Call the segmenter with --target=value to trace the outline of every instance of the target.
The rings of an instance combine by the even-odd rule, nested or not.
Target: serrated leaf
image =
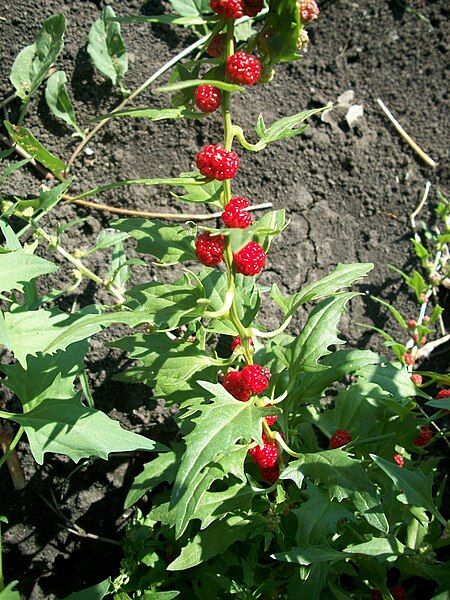
[[[66,165],[43,146],[28,129],[22,126],[17,126],[13,125],[7,121],[4,121],[5,126],[12,140],[41,164],[48,168],[52,173],[58,177],[61,177],[63,172],[66,170]]]
[[[0,254],[0,292],[8,292],[12,290],[23,290],[24,283],[30,282],[38,276],[55,272],[57,269],[56,265],[40,257],[28,254],[21,250],[17,250],[6,254]]]
[[[37,89],[44,80],[50,68],[57,58],[63,46],[63,39],[65,28],[65,18],[63,14],[58,14],[50,17],[44,21],[35,43],[25,48],[20,52],[13,65],[10,79],[16,90],[18,96],[24,100],[30,97]]]
[[[343,450],[338,449],[306,454],[300,459],[289,463],[288,467],[281,473],[280,479],[291,479],[298,484],[302,482],[302,478],[306,477],[313,482],[320,482],[320,484],[329,488],[331,496],[339,501],[345,498],[350,498],[358,510],[371,526],[386,533],[389,531],[389,524],[381,508],[380,499],[374,486],[368,478],[358,459],[353,458]]]
[[[284,230],[287,225],[286,222],[286,210],[275,210],[267,213],[261,218],[254,222],[252,226],[249,229],[255,241],[262,245],[265,251],[268,252],[272,241],[276,236]]]
[[[118,348],[130,354],[131,358],[139,361],[138,366],[129,368],[123,376],[119,376],[119,380],[126,380],[138,381],[155,388],[154,395],[166,397],[173,394],[193,389],[194,382],[193,377],[211,368],[216,362],[194,343],[171,340],[164,334],[155,334],[151,335],[138,335],[121,339],[109,345]],[[182,404],[181,398],[177,402]],[[215,370],[217,376],[218,366]]]
[[[195,260],[194,242],[195,236],[192,230],[187,230],[179,225],[168,225],[161,221],[152,221],[136,218],[132,218],[113,221],[110,226],[120,231],[128,233],[132,237],[138,241],[137,248],[137,252],[142,253],[149,254],[155,257],[160,264],[168,265],[191,260]]]
[[[210,1],[208,0],[168,0],[173,8],[179,15],[186,16],[192,16],[199,15],[211,12]]]
[[[46,87],[45,96],[47,104],[54,115],[58,118],[62,120],[76,131],[82,135],[81,131],[77,123],[74,109],[67,90],[67,77],[64,71],[57,71],[49,77]]]
[[[399,556],[405,552],[406,548],[398,539],[393,536],[383,538],[371,536],[368,541],[357,544],[353,544],[345,548],[344,551],[350,554],[360,554],[374,557],[374,559],[380,562],[390,561],[394,558]]]
[[[201,382],[202,386],[214,395],[213,402],[200,408],[201,414],[194,418],[195,426],[192,432],[185,437],[186,451],[183,457],[172,492],[171,507],[175,515],[177,538],[181,535],[192,516],[188,511],[189,504],[194,492],[191,482],[193,477],[197,474],[219,454],[230,451],[238,440],[243,439],[247,441],[254,440],[261,441],[262,418],[264,410],[250,404],[237,401],[219,384],[212,384],[205,382]]]
[[[358,369],[355,374],[369,382],[377,384],[384,390],[388,392],[402,405],[406,405],[411,397],[420,396],[429,400],[429,396],[412,383],[408,370],[403,365],[396,366],[392,363],[384,364],[366,365]]]
[[[340,294],[321,301],[312,311],[300,335],[293,341],[288,350],[288,357],[291,375],[301,371],[317,372],[325,370],[327,367],[317,361],[321,358],[329,354],[328,346],[341,344],[344,342],[337,335],[337,326],[349,300],[359,294],[350,292]]]
[[[183,184],[185,194],[180,195],[170,192],[172,197],[185,202],[194,203],[211,203],[221,207],[220,199],[223,189],[223,183],[215,180],[201,185],[200,186],[196,185]]]
[[[103,10],[100,18],[93,24],[89,33],[87,51],[93,63],[98,70],[112,81],[113,85],[120,83],[128,69],[128,58],[124,42],[121,33],[121,28],[119,23],[110,19],[115,17],[115,12],[110,6],[106,6]]]
[[[273,285],[271,295],[273,299],[283,311],[286,317],[293,315],[298,309],[302,305],[308,302],[319,300],[335,294],[341,290],[350,286],[356,281],[366,276],[372,270],[374,265],[371,263],[355,263],[345,264],[339,263],[331,273],[318,281],[307,285],[300,292],[288,297],[284,297],[276,284]]]
[[[395,485],[402,493],[408,503],[418,507],[423,507],[432,514],[445,526],[446,522],[440,514],[435,505],[432,492],[433,478],[432,474],[425,475],[418,467],[415,471],[411,471],[406,468],[401,468],[395,464],[375,455],[370,455],[373,460],[386,474],[391,479]]]
[[[145,464],[142,472],[136,476],[131,486],[126,498],[124,508],[127,509],[134,505],[139,499],[153,489],[159,484],[163,482],[172,483],[176,477],[177,457],[174,452],[167,452],[157,456],[154,460]]]
[[[298,508],[291,510],[296,517],[298,526],[296,539],[313,546],[325,541],[327,537],[330,538],[337,532],[337,525],[341,520],[356,521],[355,516],[343,506],[337,502],[330,501],[329,497],[317,487],[310,485],[307,490],[308,500],[302,502]]]
[[[255,526],[251,520],[238,516],[230,516],[209,526],[206,530],[200,532],[183,548],[180,554],[167,568],[168,571],[176,571],[188,569],[212,558],[223,552],[235,542],[245,540],[254,530]]]
[[[45,453],[50,452],[66,455],[77,463],[81,458],[96,456],[107,459],[110,452],[132,451],[138,449],[152,451],[164,451],[166,447],[149,439],[121,428],[118,421],[114,421],[98,410],[82,405],[78,396],[68,399],[48,399],[24,414],[15,414],[10,417],[23,426],[29,441],[32,453],[37,463],[42,465]]]
[[[321,108],[304,111],[288,117],[285,117],[272,123],[269,127],[266,127],[263,120],[259,120],[255,129],[261,140],[257,143],[258,149],[262,149],[270,143],[293,137],[299,135],[304,132],[308,125],[298,126],[304,123],[305,120],[325,110],[329,109],[329,107],[321,107]]]
[[[30,410],[48,398],[67,398],[72,397],[75,378],[81,373],[85,356],[88,350],[88,342],[82,341],[70,346],[66,352],[59,351],[52,355],[46,355],[28,356],[24,367],[19,363],[8,365],[1,365],[0,370],[8,377],[3,383],[15,393],[21,402],[25,412]]]

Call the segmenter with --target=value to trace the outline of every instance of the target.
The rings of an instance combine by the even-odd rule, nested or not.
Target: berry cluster
[[[218,265],[223,259],[223,255],[225,248],[225,238],[221,235],[213,236],[208,233],[204,233],[199,235],[196,241],[196,255],[199,261],[207,266],[214,267]]]
[[[277,464],[278,458],[279,453],[277,445],[273,441],[269,441],[265,433],[262,436],[263,442],[263,446],[257,445],[249,450],[249,454],[257,466],[263,469],[271,469]]]
[[[393,458],[394,460],[401,469],[404,466],[405,462],[404,458],[399,454],[397,453],[393,455]]]
[[[240,161],[238,155],[233,151],[226,151],[221,144],[206,145],[197,155],[196,160],[196,165],[202,175],[210,179],[221,181],[234,178],[239,167]]]
[[[410,378],[413,383],[418,386],[422,384],[423,380],[423,376],[417,373],[413,373]]]
[[[433,437],[433,433],[430,427],[426,426],[422,426],[419,431],[419,433],[414,442],[413,442],[416,447],[423,447],[427,445],[432,439]]]
[[[229,228],[237,228],[244,229],[250,226],[253,220],[252,216],[245,209],[250,206],[250,202],[246,198],[240,197],[233,197],[227,204],[222,215],[222,220],[225,226]]]
[[[253,276],[259,274],[262,270],[265,264],[266,256],[264,250],[261,245],[256,242],[252,241],[244,246],[241,250],[234,255],[233,260],[236,271],[241,274],[248,276]]]
[[[219,89],[213,86],[209,85],[201,85],[196,88],[194,96],[195,96],[195,103],[198,109],[203,112],[207,113],[211,113],[215,111],[220,107],[221,101],[221,93]]]
[[[336,449],[345,445],[352,441],[352,437],[349,431],[345,429],[337,430],[331,437],[329,442],[331,449]]]
[[[225,18],[236,19],[246,16],[254,17],[263,9],[263,0],[211,0],[210,6],[212,10],[216,12],[219,15]]]
[[[228,77],[232,82],[245,85],[254,85],[259,81],[262,71],[262,66],[260,60],[256,57],[243,51],[239,51],[227,58],[226,65],[226,72]]]
[[[316,0],[298,0],[300,16],[303,24],[307,24],[316,19],[317,19],[320,13],[320,10],[317,4]]]
[[[269,387],[271,373],[270,370],[259,365],[247,365],[240,371],[229,371],[223,380],[222,384],[232,396],[241,401],[248,401],[252,394],[261,394]]]
[[[231,351],[234,352],[242,343],[240,336],[238,336],[234,338],[231,343]],[[248,340],[251,346],[254,346],[254,343],[252,338],[248,338],[250,339]]]

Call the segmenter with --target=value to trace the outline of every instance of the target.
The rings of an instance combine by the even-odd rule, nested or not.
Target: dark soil
[[[235,190],[259,202],[271,201],[276,208],[286,208],[292,223],[275,244],[262,281],[274,281],[290,293],[329,271],[337,262],[370,261],[377,266],[361,289],[391,300],[404,315],[415,309],[411,298],[387,267],[389,263],[408,270],[414,261],[411,251],[409,219],[429,178],[433,185],[431,199],[435,202],[437,188],[445,192],[445,167],[433,171],[423,165],[385,119],[375,100],[380,96],[421,145],[440,165],[444,165],[448,146],[448,94],[447,90],[448,6],[446,1],[403,0],[322,0],[322,18],[310,29],[311,45],[303,61],[279,67],[272,85],[254,88],[235,100],[235,119],[249,132],[260,111],[267,122],[335,100],[348,89],[354,92],[353,104],[363,104],[364,116],[350,129],[342,107],[315,121],[303,137],[272,145],[259,155],[245,154]],[[43,467],[36,467],[24,442],[19,448],[29,485],[21,493],[13,493],[7,472],[2,469],[0,513],[9,516],[5,534],[5,574],[7,581],[18,578],[23,596],[34,599],[61,597],[118,573],[121,546],[79,537],[67,530],[75,523],[90,533],[119,541],[128,515],[122,512],[126,490],[144,457],[87,461],[75,473],[73,463],[58,456],[49,457]],[[167,2],[130,0],[99,2],[83,0],[0,0],[0,34],[4,43],[0,68],[0,99],[11,93],[8,77],[14,58],[23,46],[32,43],[43,19],[61,10],[68,19],[65,47],[58,65],[66,71],[80,124],[87,127],[92,116],[106,113],[120,100],[115,91],[92,70],[86,50],[87,32],[105,4],[112,4],[119,14],[158,14],[167,8]],[[123,178],[177,175],[192,168],[194,155],[203,143],[220,141],[220,122],[217,116],[199,123],[156,123],[127,119],[111,121],[89,145],[92,155],[83,154],[74,169],[76,191]],[[93,340],[88,366],[97,406],[129,427],[162,441],[173,432],[167,409],[149,398],[148,389],[111,382],[110,376],[122,368],[121,355],[104,347],[104,340],[114,337],[114,330]],[[131,62],[126,84],[132,90],[163,63],[195,39],[189,31],[162,26],[132,25],[122,27]],[[26,123],[39,139],[62,158],[68,158],[76,144],[67,128],[51,116],[41,93],[33,103]],[[63,241],[69,250],[89,246],[112,215],[85,211],[72,205],[60,205],[44,224],[48,230],[77,216],[88,217],[83,226],[72,228]],[[147,210],[194,210],[176,203],[163,188],[135,188],[104,194],[99,200],[119,206]],[[386,314],[368,300],[356,300],[342,322],[342,333],[354,345],[383,349],[379,338],[361,333],[354,323],[363,321],[386,327]],[[16,172],[9,182],[11,194],[26,197],[36,192],[40,182],[32,168]],[[82,306],[105,298],[89,284],[74,297]],[[162,106],[166,98],[147,90],[136,103],[140,106]],[[62,263],[59,271],[47,284],[59,288],[69,281],[70,270]],[[104,269],[105,254],[91,255],[88,266],[101,274]],[[441,353],[431,366],[448,370],[448,355]],[[277,316],[269,305],[264,311],[265,322],[274,324]]]

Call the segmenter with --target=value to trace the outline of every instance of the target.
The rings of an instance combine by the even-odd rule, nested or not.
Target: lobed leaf
[[[57,269],[56,265],[40,257],[25,253],[23,250],[18,250],[5,254],[0,254],[0,292],[8,292],[12,290],[17,290],[22,291],[25,283],[31,282],[38,276],[55,272]]]

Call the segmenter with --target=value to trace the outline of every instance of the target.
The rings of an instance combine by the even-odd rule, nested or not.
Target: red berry
[[[203,112],[207,113],[211,113],[218,109],[220,105],[221,101],[221,93],[219,89],[213,86],[209,85],[201,85],[196,88],[195,93],[195,103],[198,109]]]
[[[403,359],[405,364],[410,366],[414,365],[415,361],[415,360],[414,356],[410,353],[408,353],[408,352],[404,354]]]
[[[269,442],[267,437],[264,433],[262,436],[263,442],[263,448],[258,445],[250,449],[249,453],[253,460],[260,468],[265,469],[271,468],[275,466],[277,462],[279,453],[277,445],[273,442]]]
[[[280,473],[278,465],[274,465],[273,467],[264,468],[260,468],[260,474],[261,478],[273,484],[274,483],[279,479],[279,475]]]
[[[314,20],[318,18],[320,10],[317,4],[316,0],[299,0],[299,9],[301,18],[304,24],[307,24]]]
[[[233,262],[237,272],[247,276],[253,276],[261,272],[265,264],[266,256],[264,250],[261,245],[253,241],[246,244],[238,253],[234,254]]]
[[[408,600],[408,596],[405,589],[402,585],[398,584],[396,584],[390,588],[390,592],[394,600]]]
[[[445,399],[450,397],[450,389],[443,389],[439,391],[436,397],[436,401],[437,400]]]
[[[243,0],[243,11],[245,16],[255,17],[262,9],[264,4],[263,0]]]
[[[259,365],[247,365],[241,370],[243,383],[255,394],[262,394],[269,386],[271,374],[269,369],[268,369]]]
[[[243,0],[211,0],[210,6],[212,10],[216,12],[219,15],[225,18],[238,19],[244,16]]]
[[[430,427],[426,426],[422,426],[424,427],[421,427],[418,435],[414,441],[414,445],[418,447],[422,447],[427,445],[431,440],[433,437],[433,433]]]
[[[345,445],[352,441],[352,437],[349,431],[344,429],[345,430],[338,430],[331,436],[330,441],[330,448],[336,449]]]
[[[413,329],[415,329],[417,326],[417,321],[413,319],[409,319],[407,323],[408,328]]]
[[[396,462],[398,466],[402,468],[404,465],[405,461],[403,457],[399,454],[397,453],[393,455],[393,458],[395,462]]]
[[[236,348],[240,346],[242,342],[240,336],[236,336],[231,343],[231,351],[233,352]],[[251,346],[255,346],[254,345],[252,338],[249,338],[249,342]]]
[[[269,426],[270,428],[278,419],[278,415],[274,415],[265,417],[267,423]],[[269,408],[273,406],[274,405],[270,404],[268,404],[264,407]]]
[[[235,197],[228,202],[222,215],[222,219],[226,227],[231,228],[239,228],[244,229],[251,225],[253,219],[250,213],[245,210],[251,204],[246,198],[240,197]]]
[[[262,67],[260,60],[256,57],[243,51],[239,51],[227,58],[226,67],[226,72],[229,78],[233,82],[248,85],[255,85],[261,77]]]
[[[427,340],[428,339],[424,336],[423,336],[420,341],[420,345],[424,346],[426,344]]]
[[[230,370],[226,375],[222,382],[223,387],[234,397],[238,400],[243,401],[248,401],[252,394],[252,391],[244,383],[242,379],[242,371],[234,371]]]
[[[377,590],[374,590],[372,593],[372,600],[383,600],[383,597],[381,591]]]
[[[412,335],[413,342],[414,341],[416,344],[419,340],[419,334],[417,332]]]
[[[226,41],[226,34],[216,34],[212,39],[206,49],[206,53],[213,58],[220,58],[223,53],[225,49]]]
[[[418,386],[422,384],[423,380],[423,376],[417,373],[413,373],[410,378],[413,383]]]
[[[219,143],[215,145],[206,145],[197,155],[196,160],[196,164],[201,174],[210,179],[215,179],[221,181],[232,178],[236,175],[240,162],[238,155],[234,152],[225,150]]]
[[[207,266],[213,267],[218,265],[223,259],[223,255],[225,247],[225,237],[220,235],[213,236],[208,233],[199,234],[195,244],[197,257],[200,262]]]

